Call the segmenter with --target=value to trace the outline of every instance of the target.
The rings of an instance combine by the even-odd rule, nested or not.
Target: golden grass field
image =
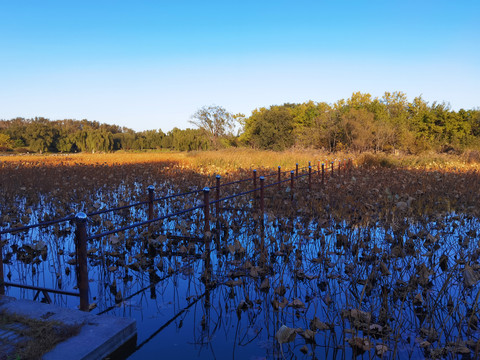
[[[252,169],[258,169],[261,176],[276,171],[279,165],[284,170],[293,170],[296,163],[305,168],[311,160],[313,170],[317,170],[318,162],[329,162],[339,159],[351,158],[357,170],[354,196],[361,203],[379,196],[370,192],[394,189],[400,198],[416,197],[418,190],[423,193],[418,210],[421,214],[425,209],[424,200],[428,203],[429,212],[446,210],[453,206],[473,209],[478,192],[474,189],[480,168],[480,162],[476,161],[476,153],[459,156],[432,153],[421,156],[400,156],[368,153],[356,154],[341,153],[331,154],[309,150],[293,150],[278,152],[247,149],[229,149],[225,150],[197,152],[91,153],[43,155],[17,155],[0,157],[0,194],[3,213],[12,219],[21,219],[22,211],[15,206],[16,199],[23,198],[27,199],[26,205],[44,206],[48,204],[57,204],[51,217],[60,217],[78,208],[79,204],[93,205],[96,194],[116,193],[121,185],[126,203],[144,200],[144,194],[134,188],[140,184],[145,188],[151,184],[157,184],[156,194],[165,194],[167,187],[174,187],[177,193],[214,185],[214,174],[221,174],[223,183],[252,176]],[[339,191],[342,200],[338,199],[339,204],[345,203],[352,195],[352,191]],[[333,183],[327,186],[344,186],[344,184]],[[393,200],[386,208],[396,207]],[[350,177],[343,180],[350,184]],[[335,169],[339,168],[336,161]],[[331,166],[326,166],[327,172]]]
[[[455,171],[480,169],[480,163],[468,155],[453,155],[430,153],[421,155],[401,156],[382,154],[364,153],[360,154],[344,153],[337,153],[333,154],[314,150],[289,150],[281,152],[247,149],[227,149],[218,151],[184,152],[156,152],[134,153],[121,152],[111,153],[95,153],[31,155],[10,155],[0,157],[0,167],[20,166],[25,167],[90,165],[94,166],[160,163],[173,163],[203,174],[231,173],[239,169],[270,168],[274,169],[280,166],[285,169],[294,169],[296,162],[305,167],[311,160],[312,166],[317,167],[318,161],[323,162],[352,158],[356,164],[371,167],[398,167],[412,169]]]

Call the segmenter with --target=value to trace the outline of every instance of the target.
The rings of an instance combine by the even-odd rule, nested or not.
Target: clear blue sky
[[[322,101],[332,103],[359,91],[381,97],[385,91],[404,91],[410,100],[419,95],[428,101],[448,101],[454,110],[480,107],[480,0],[454,1],[387,1],[281,1],[244,0],[200,1],[49,1],[0,0],[0,119],[41,116],[53,119],[86,119],[129,127],[136,130],[186,128],[190,117],[201,105],[221,105],[231,112],[249,114],[254,108],[287,102]]]

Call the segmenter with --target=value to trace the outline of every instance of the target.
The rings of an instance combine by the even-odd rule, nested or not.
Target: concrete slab
[[[0,312],[4,311],[11,314],[16,314],[34,319],[43,320],[53,320],[62,322],[66,324],[82,324],[82,328],[77,336],[72,337],[61,343],[43,357],[46,360],[92,360],[103,359],[113,353],[123,345],[129,342],[136,341],[136,321],[132,319],[116,317],[108,315],[96,315],[72,309],[63,308],[53,304],[48,304],[27,300],[13,298],[4,296],[0,296]]]

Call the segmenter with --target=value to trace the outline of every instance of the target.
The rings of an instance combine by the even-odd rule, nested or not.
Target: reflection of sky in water
[[[157,234],[200,236],[203,229],[202,210],[185,214],[175,221],[166,220],[152,227],[154,243],[165,255],[162,261],[159,256],[148,262],[145,257],[136,255],[148,248],[141,241],[150,237],[146,226],[125,233],[90,242],[91,257],[89,263],[91,302],[98,303],[94,313],[103,312],[115,303],[115,296],[120,292],[123,299],[107,313],[137,319],[139,349],[131,355],[132,359],[155,358],[225,358],[254,359],[283,357],[274,334],[283,325],[293,328],[307,329],[315,316],[335,329],[319,331],[315,334],[316,345],[307,344],[307,359],[313,351],[318,358],[351,357],[352,350],[346,341],[354,336],[367,337],[375,344],[384,343],[389,347],[387,358],[422,358],[428,355],[421,348],[427,339],[435,349],[458,339],[478,341],[479,334],[473,323],[468,327],[472,309],[478,301],[479,284],[467,290],[464,285],[465,262],[478,271],[478,236],[474,233],[479,227],[478,219],[452,214],[443,219],[397,226],[401,231],[385,230],[381,227],[353,228],[344,223],[334,223],[330,218],[304,222],[300,219],[277,219],[268,215],[263,240],[268,251],[266,268],[261,266],[258,246],[262,241],[260,227],[251,213],[234,209],[251,207],[253,202],[230,202],[221,222],[231,228],[219,232],[220,239],[212,243],[211,260],[214,284],[209,290],[201,280],[205,261],[191,256],[168,256],[169,252],[178,254],[182,241],[177,244]],[[64,290],[72,290],[76,284],[74,267],[67,263],[73,250],[73,226],[67,223],[40,230],[34,229],[27,233],[1,237],[10,243],[3,251],[7,260],[14,244],[27,263],[19,262],[5,266],[5,274],[11,275],[11,281],[48,287],[59,287],[59,280]],[[91,235],[112,229],[114,225],[124,226],[146,218],[145,209],[132,209],[92,217],[87,225]],[[155,215],[159,216],[201,204],[201,194],[191,196],[191,200],[173,199],[155,204]],[[357,324],[342,310],[360,309],[373,315],[371,324],[382,324],[384,331],[377,340],[367,331],[363,324]],[[273,292],[283,282],[287,304],[298,298],[306,307],[298,309],[289,306],[274,312],[272,302],[283,300]],[[303,357],[300,348],[306,343],[298,333],[295,342],[282,345],[285,358]],[[55,302],[73,308],[78,305],[78,298],[51,295]],[[8,288],[7,295],[32,298],[32,290]],[[271,288],[266,291],[259,290],[264,276],[269,278]],[[48,247],[47,261],[32,266],[42,258],[43,243]],[[243,282],[231,288],[224,284],[232,278]],[[439,267],[441,255],[446,255],[446,272]],[[198,242],[192,250],[197,254],[206,254]],[[437,331],[427,336],[423,329],[431,328]],[[449,313],[449,298],[453,299],[453,313]],[[152,291],[151,280],[161,279]],[[243,300],[246,305],[241,310],[237,308]],[[212,205],[212,228],[215,221]],[[413,301],[419,293],[422,300]],[[126,238],[128,251],[124,256]]]

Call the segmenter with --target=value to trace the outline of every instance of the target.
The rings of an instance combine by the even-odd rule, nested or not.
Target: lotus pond
[[[477,359],[480,352],[479,308],[480,284],[478,198],[479,178],[476,172],[427,172],[393,169],[372,169],[356,168],[352,172],[339,174],[322,184],[317,177],[310,191],[304,179],[291,188],[288,183],[266,189],[264,216],[258,211],[258,202],[251,194],[231,199],[211,208],[211,231],[204,235],[203,209],[90,241],[88,247],[91,311],[137,319],[138,336],[136,345],[123,354],[128,359],[159,358],[251,359],[374,358],[396,359],[447,358]],[[53,219],[80,211],[91,212],[145,199],[147,186],[153,184],[157,195],[162,196],[214,185],[214,178],[165,163],[162,168],[145,166],[123,169],[112,167],[61,169],[73,182],[72,191],[35,191],[26,183],[3,182],[2,229]],[[5,277],[11,282],[72,290],[76,285],[73,222],[63,223],[2,236]],[[146,207],[138,207],[90,217],[87,225],[90,236],[146,219]],[[179,211],[202,204],[202,192],[155,202],[155,217]],[[222,197],[251,189],[251,182],[245,182],[222,188]],[[51,294],[53,302],[72,308],[78,306],[78,298]],[[32,299],[35,291],[7,287],[7,295]],[[248,170],[227,175],[234,179],[251,177]]]

